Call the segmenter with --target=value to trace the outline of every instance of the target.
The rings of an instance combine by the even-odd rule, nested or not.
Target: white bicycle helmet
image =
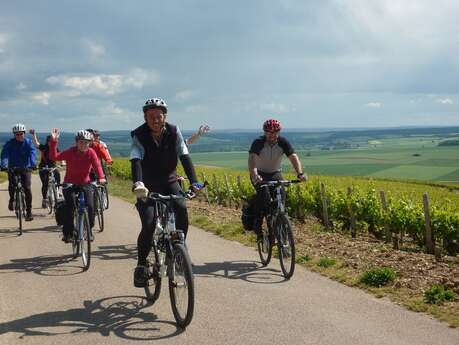
[[[13,126],[12,131],[13,133],[20,132],[26,132],[26,128],[24,124],[18,123]]]
[[[77,132],[75,136],[75,140],[85,140],[89,141],[93,140],[93,134],[86,130],[81,130]]]
[[[159,98],[151,98],[153,99],[148,99],[143,107],[143,111],[144,113],[149,109],[159,108],[163,109],[165,115],[166,113],[167,115],[167,105],[165,101]]]

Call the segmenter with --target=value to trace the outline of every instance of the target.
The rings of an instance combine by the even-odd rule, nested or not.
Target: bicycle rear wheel
[[[148,277],[147,284],[144,288],[147,300],[154,303],[159,297],[161,290],[161,285],[162,279],[159,272],[158,273],[157,263],[154,251],[155,251],[155,247],[153,246],[147,259],[147,265]]]
[[[80,222],[81,230],[84,238],[80,242],[80,248],[83,265],[83,270],[85,271],[89,269],[91,257],[91,246],[90,231],[89,220],[87,210],[85,210],[82,217],[80,218]]]
[[[283,274],[286,279],[290,279],[294,272],[295,266],[295,247],[293,233],[291,225],[287,215],[282,214],[278,216],[276,223],[277,244],[278,248],[280,264]]]
[[[264,266],[268,265],[271,259],[272,255],[273,240],[269,230],[268,222],[266,216],[263,216],[262,221],[261,227],[262,235],[262,239],[257,241],[257,245],[258,251],[262,265]]]
[[[169,288],[171,304],[172,309],[176,322],[179,327],[184,328],[189,325],[192,319],[194,311],[194,280],[192,271],[190,258],[184,245],[180,243],[173,244],[173,252],[169,262],[168,263],[168,270]]]

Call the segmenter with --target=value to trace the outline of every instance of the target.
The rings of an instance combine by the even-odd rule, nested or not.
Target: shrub
[[[386,267],[384,268],[377,268],[364,272],[361,277],[360,281],[366,285],[376,287],[380,287],[388,284],[389,283],[394,281],[396,274],[391,268]]]
[[[302,255],[298,257],[296,261],[301,264],[303,264],[311,260],[310,256],[307,254],[303,255]]]
[[[452,290],[446,289],[441,285],[437,284],[434,284],[429,290],[425,291],[424,296],[424,302],[430,304],[435,304],[440,305],[444,303],[442,302],[453,300],[455,296],[454,292]]]
[[[327,257],[323,257],[318,261],[317,266],[327,268],[336,264],[336,260],[332,258]]]

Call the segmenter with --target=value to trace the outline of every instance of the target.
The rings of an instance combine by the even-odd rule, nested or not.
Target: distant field
[[[379,144],[369,148],[338,150],[321,150],[297,151],[308,174],[317,175],[340,176],[366,176],[370,177],[407,179],[429,181],[459,183],[459,147],[438,146],[432,142],[432,138],[423,138],[382,139]],[[248,152],[194,153],[192,152],[193,161],[197,164],[235,169],[246,169]],[[283,166],[284,171],[290,171],[290,165],[285,159]]]

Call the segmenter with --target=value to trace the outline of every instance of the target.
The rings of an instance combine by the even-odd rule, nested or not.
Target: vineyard
[[[287,205],[290,215],[300,220],[312,215],[316,217],[332,230],[348,232],[354,237],[360,233],[367,232],[382,240],[391,241],[396,248],[407,243],[423,248],[432,253],[444,252],[450,255],[457,255],[459,251],[459,195],[446,187],[425,184],[351,177],[339,177],[311,176],[307,184],[299,184],[289,187],[287,194]],[[197,172],[200,179],[210,181],[204,196],[208,202],[240,208],[242,204],[254,195],[255,191],[249,180],[248,172],[198,166]],[[116,159],[113,165],[112,174],[124,179],[131,179],[131,170],[129,161],[125,159]],[[287,174],[286,178],[293,178]]]

